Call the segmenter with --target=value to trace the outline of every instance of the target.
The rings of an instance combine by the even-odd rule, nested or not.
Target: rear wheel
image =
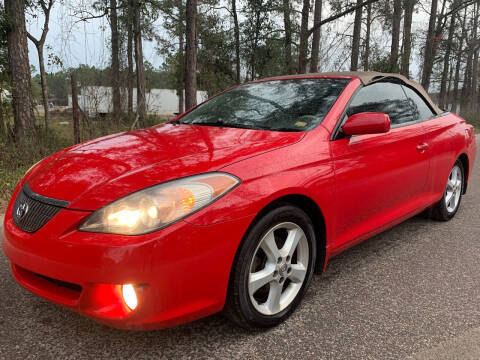
[[[442,221],[449,221],[456,213],[460,205],[464,184],[464,170],[463,165],[460,160],[457,160],[452,169],[448,178],[443,197],[432,210],[432,218]]]
[[[268,213],[255,224],[247,234],[238,253],[232,271],[231,279],[225,312],[228,317],[243,327],[250,328],[261,328],[275,326],[287,318],[299,304],[311,280],[315,263],[316,247],[313,226],[309,217],[300,209],[291,205],[282,205]]]

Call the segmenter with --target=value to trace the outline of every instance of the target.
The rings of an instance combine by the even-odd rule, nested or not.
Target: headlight
[[[240,182],[237,178],[231,175],[223,173],[209,173],[181,179],[153,186],[134,193],[113,202],[91,214],[78,229],[82,231],[130,235],[139,235],[155,231],[187,216],[211,203],[235,187]]]

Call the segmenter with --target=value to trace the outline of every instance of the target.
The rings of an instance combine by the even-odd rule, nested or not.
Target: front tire
[[[248,329],[274,327],[290,316],[302,299],[311,281],[316,257],[316,242],[314,229],[311,221],[307,214],[300,208],[286,204],[273,209],[257,221],[248,231],[237,254],[232,270],[227,299],[224,312],[229,318],[241,326]]]
[[[463,193],[465,177],[464,176],[464,168],[461,161],[457,160],[454,165],[447,180],[446,187],[442,198],[432,209],[432,218],[441,221],[447,221],[454,217],[461,203],[461,197]]]

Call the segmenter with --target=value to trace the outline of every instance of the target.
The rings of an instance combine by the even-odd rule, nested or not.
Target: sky
[[[76,9],[84,7],[85,11],[90,11],[92,0],[63,0],[63,5],[57,2],[52,10],[48,36],[46,41],[45,58],[50,54],[57,56],[62,60],[64,68],[74,67],[80,64],[85,64],[102,68],[108,66],[110,59],[109,40],[110,34],[108,20],[104,18],[94,19],[86,21],[79,21],[79,16],[75,15]],[[351,32],[353,14],[322,27],[322,50],[325,58],[330,62],[323,65],[322,71],[338,70],[339,65],[344,71],[348,69],[349,61],[340,50],[336,51],[334,46],[338,43],[335,33],[345,33],[345,41],[350,41],[348,37]],[[164,60],[155,50],[156,43],[144,40],[143,44],[145,60],[151,63],[156,68],[160,67]],[[36,37],[40,36],[43,23],[43,17],[34,18],[27,13],[27,29]],[[414,15],[413,24],[413,30],[421,28],[426,29],[428,21],[428,13],[420,7]],[[419,78],[419,51],[417,46],[412,55],[411,70],[414,80]],[[382,39],[382,46],[389,49],[391,34],[383,34],[381,29],[376,29],[373,36],[377,39]],[[29,41],[29,56],[31,64],[39,71],[38,60],[36,50],[31,41]],[[160,18],[154,25],[159,33],[164,33]],[[46,71],[51,72],[59,70],[58,66],[46,64]],[[323,17],[329,12],[327,5]]]
[[[64,68],[74,67],[80,64],[86,64],[102,68],[109,65],[110,58],[109,38],[110,36],[109,24],[106,18],[93,19],[86,21],[81,21],[75,16],[72,8],[66,0],[64,5],[55,4],[52,9],[45,49],[45,59],[47,59],[49,54],[57,56],[62,60]],[[154,42],[143,40],[144,60],[152,63],[156,68],[162,65],[163,61],[162,57],[156,53]],[[34,18],[27,13],[27,30],[38,39],[40,37],[43,26],[44,17]],[[28,41],[30,63],[39,71],[38,58],[36,49],[32,42]],[[60,69],[54,65],[48,66],[46,63],[46,68],[47,72],[53,72]],[[160,23],[156,25],[160,28]]]

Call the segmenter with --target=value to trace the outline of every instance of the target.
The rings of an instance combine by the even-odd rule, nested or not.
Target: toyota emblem
[[[18,219],[22,219],[27,213],[29,211],[29,207],[28,203],[24,202],[23,203],[19,205],[16,211],[16,216],[17,214]]]

